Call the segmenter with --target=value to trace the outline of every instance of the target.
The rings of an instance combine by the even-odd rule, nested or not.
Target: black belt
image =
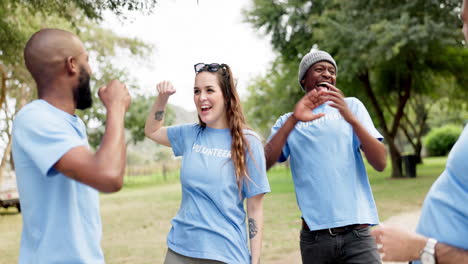
[[[339,227],[324,229],[311,231],[306,222],[302,218],[302,228],[307,231],[314,233],[321,234],[328,234],[332,236],[334,236],[338,234],[344,234],[356,229],[361,229],[365,228],[369,226],[368,224],[356,224]]]

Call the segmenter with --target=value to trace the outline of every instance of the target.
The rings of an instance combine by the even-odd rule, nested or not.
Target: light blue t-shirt
[[[101,221],[99,211],[99,195],[97,191],[60,173],[53,168],[54,164],[66,153],[73,148],[79,146],[88,146],[86,131],[82,120],[59,109],[42,100],[36,100],[25,106],[17,115],[13,124],[13,135],[12,150],[14,159],[23,218],[23,227],[21,239],[19,260],[19,264],[49,264],[60,263],[75,264],[104,263],[103,253],[100,247],[101,235]]]
[[[279,162],[285,162],[289,156],[295,189],[297,201],[303,217],[310,229],[315,230],[344,226],[354,224],[379,224],[378,215],[360,150],[360,142],[352,127],[341,115],[337,109],[330,106],[328,101],[312,111],[316,113],[325,113],[324,117],[308,122],[298,122],[290,134],[279,158]],[[372,136],[380,140],[384,137],[377,131],[364,105],[357,98],[344,98],[351,111]],[[292,113],[288,113],[280,117],[272,129],[271,138],[283,125]]]
[[[252,131],[244,130],[245,135],[250,145],[252,156],[247,158],[248,173],[252,181],[244,181],[241,194],[242,199],[239,195],[233,164],[231,158],[231,135],[229,129],[222,129],[204,128],[195,124],[168,127],[167,133],[175,156],[183,156],[180,176],[182,188],[182,199],[180,209],[171,222],[172,226],[168,236],[167,242],[170,249],[182,255],[190,257],[215,260],[231,264],[241,264],[250,263],[246,226],[246,213],[244,209],[244,199],[260,194],[271,192],[266,174],[265,161],[262,143]]]
[[[420,219],[416,232],[428,237],[434,238],[440,242],[462,249],[468,250],[468,152],[468,126],[466,126],[455,145],[450,152],[444,172],[439,177],[432,186],[427,195],[424,202]]]

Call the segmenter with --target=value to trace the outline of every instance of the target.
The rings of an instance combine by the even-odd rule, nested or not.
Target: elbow
[[[385,164],[378,165],[374,167],[376,171],[381,172],[383,172],[385,170],[386,166],[386,162],[383,163]]]
[[[373,166],[375,170],[379,172],[383,172],[385,169],[387,165],[387,161],[386,156],[385,157],[374,164],[374,166]]]
[[[124,172],[114,170],[112,171],[106,172],[103,176],[104,180],[105,178],[105,183],[102,187],[100,191],[106,193],[112,193],[117,192],[121,190],[123,186],[123,182]]]
[[[275,163],[276,162],[272,162],[268,160],[266,162],[266,170],[268,171]]]
[[[268,145],[267,145],[264,150],[265,156],[266,169],[267,171],[276,164],[277,160],[273,159],[270,154]]]
[[[150,130],[145,126],[144,132],[146,137],[149,138],[150,138],[151,134],[152,134]]]

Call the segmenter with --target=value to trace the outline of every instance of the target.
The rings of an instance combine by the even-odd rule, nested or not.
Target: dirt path
[[[409,231],[415,231],[417,223],[419,219],[420,213],[419,209],[416,211],[407,212],[391,217],[384,222],[385,224],[398,226],[404,228]],[[298,250],[296,251],[284,256],[282,259],[273,261],[266,261],[261,263],[270,264],[302,264],[301,260],[300,251]],[[403,264],[403,263],[407,264],[407,262],[384,262],[384,264]]]

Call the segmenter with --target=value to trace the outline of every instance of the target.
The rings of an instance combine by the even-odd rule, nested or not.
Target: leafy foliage
[[[81,24],[84,19],[92,21],[98,21],[102,19],[103,12],[107,10],[119,15],[123,16],[126,11],[138,11],[149,13],[156,5],[157,0],[98,0],[94,1],[82,0],[72,0],[68,1],[54,0],[1,0],[0,5],[0,63],[7,64],[14,62],[16,57],[21,54],[25,43],[31,34],[31,32],[37,31],[38,27],[34,28],[35,24],[31,25],[25,24],[24,21],[33,18],[47,18],[48,21],[53,20],[67,21],[70,25],[70,29],[81,31]],[[40,23],[39,28],[49,25],[55,27],[58,25],[54,23]]]
[[[425,138],[424,140],[426,148],[430,156],[443,156],[447,155],[455,143],[462,132],[462,128],[458,125],[447,125],[431,130]]]
[[[11,124],[13,115],[26,103],[36,98],[35,84],[23,63],[23,49],[27,40],[33,33],[42,28],[49,27],[59,28],[70,31],[78,35],[89,52],[94,75],[92,86],[96,87],[103,84],[112,79],[118,79],[126,81],[131,90],[138,90],[130,84],[134,81],[129,79],[125,68],[112,62],[112,57],[125,56],[137,60],[145,58],[153,48],[139,40],[118,36],[111,31],[99,27],[96,23],[101,17],[103,11],[108,10],[118,13],[125,10],[132,10],[137,7],[136,3],[155,3],[155,1],[123,1],[119,0],[101,1],[94,1],[76,0],[70,1],[20,0],[5,0],[0,2],[0,119],[0,145],[6,146],[11,137]],[[104,120],[104,108],[95,103],[95,108],[80,114],[88,127],[102,127]],[[139,130],[141,125],[137,128],[129,127],[136,140],[141,140],[141,136],[133,132]],[[129,113],[132,121],[135,114],[146,115],[146,111],[138,113]],[[90,138],[99,138],[96,142],[101,140],[98,136],[93,135],[94,129],[90,134]],[[2,157],[10,156],[6,151]],[[139,7],[148,8],[151,6],[147,5]],[[134,121],[129,123],[134,126]],[[99,101],[96,97],[95,102]]]
[[[263,90],[267,91],[271,102],[284,100],[284,87],[295,87],[300,90],[296,76],[301,57],[313,47],[328,51],[338,63],[338,73],[337,86],[346,94],[358,97],[364,102],[383,134],[389,146],[392,159],[393,176],[397,177],[401,176],[401,155],[397,140],[400,130],[401,123],[404,118],[415,127],[420,127],[421,119],[412,119],[407,110],[407,105],[415,94],[424,95],[432,100],[429,104],[441,98],[451,98],[454,104],[464,104],[468,96],[466,89],[468,82],[465,72],[468,65],[468,50],[463,48],[463,36],[461,32],[461,22],[458,18],[461,2],[457,0],[420,0],[408,1],[356,0],[352,1],[326,0],[309,1],[303,0],[282,1],[278,0],[253,0],[253,7],[244,11],[245,19],[256,28],[271,36],[272,45],[278,54],[278,58],[268,74],[257,79],[250,90],[254,92],[247,105],[256,107],[257,95]],[[276,105],[278,111],[272,111],[267,107],[255,109],[261,128],[271,126],[273,118],[268,116],[280,111],[285,112],[291,111],[293,105]],[[419,129],[415,136],[422,136]],[[285,80],[291,80],[286,85]]]

